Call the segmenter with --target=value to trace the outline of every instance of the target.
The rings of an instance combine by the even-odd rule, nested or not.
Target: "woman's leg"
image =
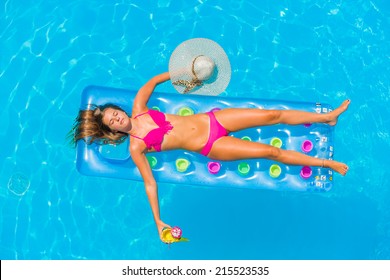
[[[294,110],[274,110],[252,109],[245,109],[235,108],[219,110],[214,113],[218,121],[229,131],[236,131],[247,128],[252,127],[277,124],[280,123],[294,125],[306,123],[326,123],[330,125],[334,125],[337,123],[337,119],[339,115],[346,111],[349,105],[350,101],[346,100],[337,108],[331,112],[324,114]]]
[[[334,161],[316,158],[294,151],[284,150],[268,145],[260,143],[247,141],[232,137],[226,136],[215,141],[208,156],[213,159],[227,161],[254,158],[266,158],[286,164],[290,165],[315,166],[328,167],[343,175],[347,174],[348,168],[346,164]]]

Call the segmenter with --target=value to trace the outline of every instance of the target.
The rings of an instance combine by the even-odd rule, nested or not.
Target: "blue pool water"
[[[0,135],[1,139],[0,160],[0,259],[390,259],[390,104],[389,75],[390,5],[387,0],[302,0],[296,1],[218,0],[178,1],[168,0],[146,1],[88,1],[76,0],[31,1],[10,0],[0,2]],[[75,170],[75,151],[67,144],[66,135],[78,110],[81,91],[90,84],[136,89],[152,76],[167,70],[170,54],[180,42],[195,37],[204,37],[217,41],[227,51],[232,67],[232,80],[224,96],[317,101],[337,105],[347,98],[353,100],[349,110],[340,119],[336,129],[335,158],[349,163],[350,171],[346,177],[336,176],[334,188],[326,194],[292,193],[234,189],[217,190],[194,186],[159,184],[162,217],[165,222],[182,227],[189,243],[168,247],[160,243],[142,184],[121,180],[84,177]],[[175,92],[169,83],[160,86],[159,91]]]

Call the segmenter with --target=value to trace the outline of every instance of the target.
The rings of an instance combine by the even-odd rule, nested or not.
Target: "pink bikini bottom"
[[[212,112],[207,112],[208,115],[210,119],[210,129],[209,136],[208,140],[206,144],[203,148],[200,153],[206,157],[209,153],[215,141],[224,136],[228,136],[228,131],[221,125],[215,117],[214,113]]]

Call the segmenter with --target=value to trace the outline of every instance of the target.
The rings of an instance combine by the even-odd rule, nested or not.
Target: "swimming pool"
[[[390,259],[390,151],[389,72],[389,5],[385,0],[335,1],[232,1],[127,1],[21,1],[11,0],[2,5],[0,12],[1,55],[0,59],[1,111],[0,133],[2,146],[0,150],[0,259]],[[337,105],[347,98],[353,99],[350,109],[340,120],[336,132],[335,158],[351,165],[347,177],[336,176],[333,190],[325,194],[306,194],[234,189],[218,190],[193,186],[159,184],[162,219],[172,225],[180,225],[191,242],[167,248],[159,240],[142,184],[129,181],[84,177],[75,170],[75,151],[67,144],[66,135],[77,112],[81,92],[85,86],[93,84],[135,89],[153,75],[167,70],[170,54],[180,42],[193,37],[204,37],[217,41],[227,51],[232,67],[232,79],[225,96],[317,101]],[[160,86],[159,91],[174,92],[170,84]]]

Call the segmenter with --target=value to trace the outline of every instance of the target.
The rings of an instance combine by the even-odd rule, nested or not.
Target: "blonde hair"
[[[126,139],[128,135],[122,132],[113,131],[106,125],[103,122],[104,111],[109,108],[120,110],[124,112],[121,108],[112,104],[108,104],[103,106],[94,106],[90,109],[84,110],[80,110],[78,115],[75,120],[72,128],[68,135],[70,141],[75,147],[78,140],[84,140],[88,144],[95,142],[99,144],[117,144],[121,143]]]

